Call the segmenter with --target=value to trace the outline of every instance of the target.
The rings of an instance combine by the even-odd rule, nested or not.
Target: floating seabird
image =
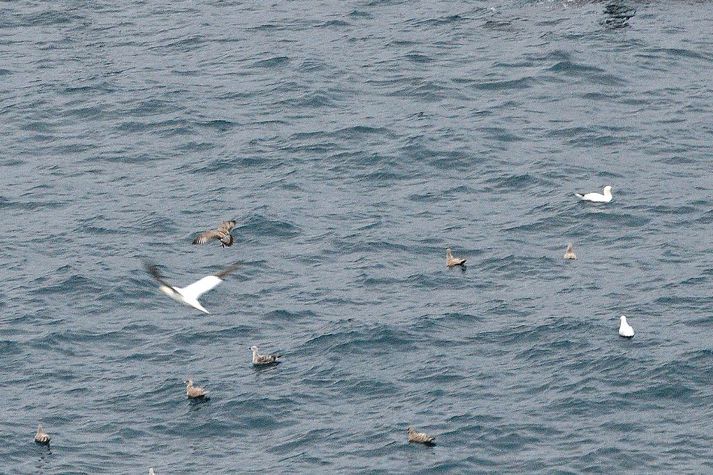
[[[193,386],[193,381],[189,379],[185,381],[186,385],[186,394],[189,399],[201,399],[207,397],[207,392],[204,388]]]
[[[619,335],[626,338],[632,338],[634,335],[634,331],[633,329],[627,322],[626,316],[622,315],[620,318],[620,320]]]
[[[149,470],[148,474],[151,475],[156,475],[153,468],[151,468],[153,467],[149,468]]]
[[[430,436],[424,433],[415,431],[410,425],[407,430],[408,432],[408,443],[421,443],[427,445],[435,445],[435,437]]]
[[[563,257],[566,259],[574,260],[577,259],[576,255],[574,252],[572,243],[568,243],[566,251]]]
[[[258,347],[253,345],[250,349],[252,352],[252,361],[253,365],[264,365],[277,364],[279,363],[278,359],[282,356],[278,354],[263,354],[265,355],[258,354]]]
[[[208,230],[204,231],[193,240],[192,244],[204,244],[214,239],[220,240],[222,247],[228,247],[232,245],[234,241],[233,237],[230,232],[236,226],[236,221],[225,221],[219,225],[216,229]]]
[[[159,289],[167,295],[177,301],[193,307],[205,313],[209,313],[200,303],[198,299],[201,295],[212,289],[221,283],[226,276],[239,267],[237,262],[224,270],[216,274],[204,277],[186,287],[182,288],[172,286],[165,281],[160,274],[156,265],[146,264],[146,269],[160,284]]]
[[[447,263],[447,267],[462,266],[464,265],[467,259],[461,258],[457,258],[453,256],[450,248],[446,248]]]
[[[584,194],[578,193],[574,194],[583,201],[598,202],[602,202],[607,203],[612,200],[611,186],[608,185],[603,188],[603,194],[592,192]]]
[[[41,424],[38,425],[37,433],[35,434],[34,441],[39,444],[48,445],[49,445],[51,438],[46,432],[45,433]]]

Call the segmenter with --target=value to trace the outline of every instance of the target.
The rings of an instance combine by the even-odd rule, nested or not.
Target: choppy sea
[[[284,1],[17,1],[0,4],[0,392],[0,473],[16,474],[183,473],[713,473],[713,3],[705,1]],[[169,282],[182,286],[239,260],[241,268],[202,298],[208,316],[164,297],[142,266],[156,262]],[[235,218],[233,247],[190,245],[196,233]],[[279,366],[256,369],[250,363],[252,345],[285,355]],[[614,200],[605,206],[580,203],[573,193],[599,190],[613,185]],[[189,377],[210,391],[210,401],[189,403],[183,382]],[[437,437],[435,448],[406,443],[408,424]],[[445,268],[445,249],[467,258],[467,270]],[[627,315],[637,335],[628,341],[616,334],[620,315]],[[39,421],[53,438],[49,449],[32,443]],[[571,240],[579,259],[567,263],[561,256]]]

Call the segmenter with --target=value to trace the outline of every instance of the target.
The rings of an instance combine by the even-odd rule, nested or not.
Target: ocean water
[[[710,238],[713,224],[713,2],[460,0],[454,1],[96,2],[17,0],[0,7],[0,265],[0,353],[3,401],[0,411],[0,473],[158,473],[713,473],[713,257]],[[184,285],[239,260],[242,266],[202,300],[210,316],[176,303],[160,293],[142,263],[158,263],[169,282]],[[225,219],[236,219],[235,246],[191,246],[193,236]],[[282,365],[260,369],[251,367],[249,346],[285,355]],[[598,190],[612,184],[615,199],[605,206],[579,203],[573,193]],[[211,400],[195,404],[185,398],[183,381],[190,377],[210,391]],[[408,424],[438,437],[432,448],[406,443]],[[468,259],[467,270],[445,268],[445,247]],[[631,341],[617,337],[618,317],[625,313],[637,333]],[[49,449],[31,441],[39,421],[53,438]],[[571,240],[580,259],[567,263],[561,256]]]

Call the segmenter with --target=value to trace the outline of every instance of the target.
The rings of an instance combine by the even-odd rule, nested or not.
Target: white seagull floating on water
[[[197,281],[183,288],[175,287],[167,283],[160,274],[156,265],[146,264],[146,269],[160,284],[159,289],[168,296],[177,301],[197,309],[207,314],[210,313],[202,306],[198,300],[200,296],[220,284],[226,276],[232,272],[239,266],[237,262],[224,270],[216,274],[204,277]]]
[[[574,194],[583,201],[598,202],[607,203],[612,200],[611,186],[608,185],[603,188],[603,194],[592,192],[584,194],[578,193]]]
[[[634,331],[633,329],[627,322],[626,316],[622,315],[620,318],[620,320],[619,335],[626,338],[632,338],[634,335]]]

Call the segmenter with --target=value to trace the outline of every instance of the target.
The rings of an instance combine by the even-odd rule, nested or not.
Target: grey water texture
[[[136,1],[16,0],[0,6],[0,375],[0,474],[111,474],[247,473],[713,473],[713,79],[713,1],[473,1]],[[155,262],[168,282],[182,287],[239,261],[241,267],[200,299],[210,315],[168,299],[143,267]],[[232,247],[190,244],[197,234],[231,218],[237,222]],[[607,184],[614,188],[611,204],[583,204],[574,193],[600,191]],[[250,346],[284,356],[278,366],[254,368]],[[408,425],[437,437],[433,448],[406,442]],[[189,378],[210,392],[209,401],[189,402],[183,381]],[[445,248],[467,259],[467,269],[445,267]],[[637,334],[631,340],[618,337],[619,316],[626,315]],[[53,440],[48,448],[32,442],[40,421]],[[562,259],[568,241],[573,243],[578,260]]]

